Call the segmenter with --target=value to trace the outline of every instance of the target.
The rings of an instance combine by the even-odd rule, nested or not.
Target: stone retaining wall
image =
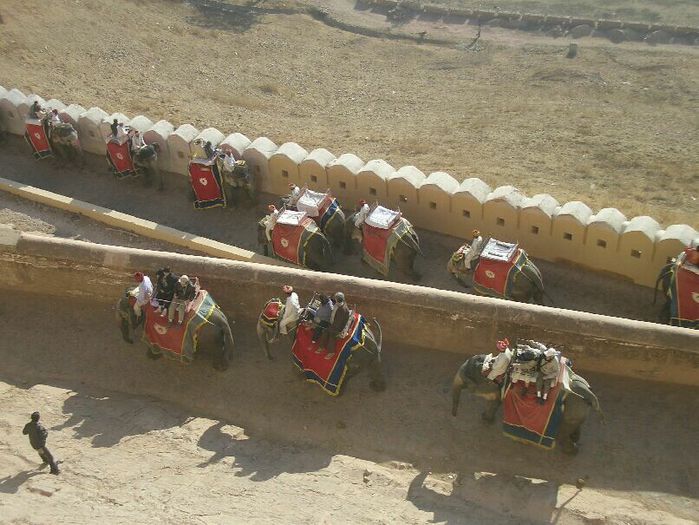
[[[577,369],[650,380],[692,385],[699,384],[699,332],[649,323],[503,301],[410,285],[258,264],[102,245],[26,234],[0,228],[0,288],[21,290],[46,295],[77,295],[104,303],[113,302],[132,281],[132,273],[137,270],[152,272],[166,264],[181,272],[198,276],[228,314],[238,322],[237,329],[253,330],[253,324],[266,300],[279,295],[282,284],[291,283],[305,301],[313,291],[345,291],[348,301],[368,317],[377,317],[383,328],[386,354],[397,360],[401,346],[421,347],[426,351],[436,350],[466,355],[492,351],[497,337],[531,337],[557,345],[574,361]]]

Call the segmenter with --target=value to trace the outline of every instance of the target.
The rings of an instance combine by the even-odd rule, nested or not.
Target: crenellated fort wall
[[[24,119],[32,102],[37,99],[46,107],[58,109],[62,120],[72,123],[78,130],[83,150],[100,156],[106,153],[105,139],[109,132],[109,123],[113,117],[140,130],[147,143],[158,142],[162,149],[159,160],[162,169],[175,176],[186,176],[193,140],[203,138],[247,161],[256,175],[260,191],[278,195],[286,193],[290,182],[321,191],[330,189],[345,207],[352,208],[358,200],[377,201],[388,207],[399,207],[416,227],[466,239],[475,227],[486,235],[521,244],[532,256],[551,261],[565,261],[599,271],[613,273],[639,284],[652,287],[662,266],[688,246],[699,242],[699,232],[685,223],[664,227],[648,215],[629,218],[613,207],[595,211],[580,200],[560,204],[552,195],[540,194],[528,197],[513,186],[491,187],[481,179],[469,178],[461,182],[444,172],[424,173],[414,166],[393,167],[382,159],[363,160],[351,153],[336,156],[322,147],[309,151],[293,142],[277,145],[265,136],[251,140],[240,132],[226,134],[214,128],[199,130],[187,123],[177,127],[166,121],[153,122],[145,116],[130,117],[120,113],[109,113],[97,107],[87,109],[77,104],[67,105],[56,99],[45,100],[36,94],[27,95],[16,89],[8,90],[0,86],[0,119],[9,133],[24,135]]]

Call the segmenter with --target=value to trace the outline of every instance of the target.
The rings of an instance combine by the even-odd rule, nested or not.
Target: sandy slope
[[[5,0],[0,8],[4,22],[0,39],[0,84],[114,111],[216,127],[226,132],[240,131],[251,137],[266,135],[279,144],[294,140],[309,150],[324,146],[338,155],[351,151],[366,160],[383,157],[396,168],[412,163],[427,173],[444,169],[459,179],[477,175],[492,186],[514,184],[528,194],[549,193],[561,201],[582,199],[595,209],[613,205],[629,216],[650,214],[662,223],[687,222],[697,227],[699,159],[695,144],[699,49],[679,46],[615,45],[596,39],[581,39],[578,59],[564,59],[567,42],[484,27],[480,52],[367,37],[327,27],[305,15],[283,13],[284,2],[267,1],[240,6],[227,18],[179,1],[54,0],[44,9],[22,0]],[[469,42],[474,28],[420,20],[404,30],[453,37],[456,42]],[[354,2],[343,0],[337,12],[353,23],[391,28],[385,19],[368,11],[353,11]]]

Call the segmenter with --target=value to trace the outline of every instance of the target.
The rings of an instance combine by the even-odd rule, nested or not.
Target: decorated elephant
[[[253,206],[257,204],[258,200],[255,176],[245,160],[238,160],[232,165],[225,160],[225,156],[219,154],[217,157],[217,164],[222,175],[225,189],[227,205],[238,206],[241,200],[241,195],[245,196]]]
[[[417,256],[422,254],[419,243],[419,238],[412,225],[406,218],[399,216],[388,228],[382,229],[372,227],[365,222],[359,227],[355,226],[356,212],[346,218],[344,230],[344,239],[345,253],[351,255],[361,251],[363,260],[370,266],[383,275],[387,277],[392,263],[397,270],[415,280],[419,280],[422,276],[415,268],[415,261]]]
[[[554,438],[558,440],[564,452],[570,454],[577,453],[581,432],[581,428],[588,416],[591,408],[601,413],[598,398],[591,390],[587,381],[568,368],[570,392],[561,393],[561,401],[554,401],[561,404],[559,412],[560,419],[557,434]],[[451,390],[452,394],[452,415],[456,417],[462,390],[466,390],[471,393],[486,400],[487,404],[485,411],[481,415],[483,420],[489,423],[494,421],[496,413],[502,402],[502,390],[500,385],[483,375],[484,363],[488,358],[484,353],[469,358],[462,364],[454,377]],[[506,375],[504,382],[509,381]]]
[[[164,182],[163,177],[158,165],[158,155],[160,151],[160,146],[157,142],[152,144],[141,147],[133,156],[134,165],[137,169],[139,173],[143,174],[144,180],[146,186],[151,186],[154,180],[157,180],[159,190],[164,190]]]
[[[137,332],[141,332],[142,339],[147,346],[147,356],[152,359],[158,359],[164,354],[185,363],[191,362],[201,346],[206,352],[212,354],[214,368],[222,371],[228,368],[232,355],[234,343],[231,329],[227,317],[206,290],[200,290],[193,302],[195,306],[185,315],[186,323],[176,325],[168,322],[167,318],[163,317],[150,305],[145,305],[141,317],[137,319],[134,312],[133,306],[137,289],[127,288],[116,304],[116,317],[124,341],[132,345]]]
[[[658,316],[660,322],[677,326],[689,328],[699,328],[699,247],[688,248],[661,269],[655,284],[653,304],[656,304],[658,288],[660,284],[665,300]]]
[[[49,139],[52,150],[59,159],[83,165],[85,161],[77,132],[70,123],[60,123],[52,126],[50,130]]]
[[[472,274],[473,289],[479,294],[522,302],[533,302],[541,305],[545,294],[542,276],[540,270],[529,258],[526,252],[518,246],[486,238],[484,252],[488,246],[489,241],[509,247],[511,254],[505,258],[493,259],[487,258],[482,254],[472,254],[470,245],[466,244],[459,248],[450,258],[447,264],[447,270],[463,287],[469,287],[468,278]]]
[[[270,240],[267,236],[267,225],[271,218],[270,214],[258,222],[258,242],[263,248],[263,254],[267,256],[270,252],[277,257],[288,262],[316,270],[326,271],[330,269],[334,263],[334,258],[331,246],[328,240],[314,221],[310,218],[306,217],[297,224],[286,224],[282,222],[288,214],[299,213],[291,211],[283,211],[276,220],[270,234]]]
[[[376,391],[383,391],[387,387],[382,368],[382,332],[380,324],[374,318],[373,323],[376,327],[376,335],[372,330],[368,321],[358,313],[352,311],[346,330],[336,340],[336,355],[334,361],[328,361],[316,351],[318,345],[310,339],[315,326],[311,323],[313,299],[310,305],[303,309],[298,320],[286,336],[281,336],[279,324],[284,315],[284,303],[276,297],[269,300],[263,308],[257,323],[257,336],[266,357],[271,360],[270,346],[284,337],[291,341],[292,360],[308,380],[318,383],[329,395],[339,395],[344,381],[357,374],[363,369],[367,369],[371,378],[370,387]]]
[[[337,199],[331,194],[329,190],[325,192],[316,192],[305,187],[299,189],[300,195],[296,198],[296,202],[292,202],[290,193],[279,198],[279,207],[294,210],[299,210],[306,211],[313,220],[317,223],[321,230],[334,248],[339,249],[343,247],[344,243],[345,215]]]

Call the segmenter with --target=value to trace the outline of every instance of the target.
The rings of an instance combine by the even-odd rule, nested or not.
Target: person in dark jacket
[[[156,272],[155,298],[158,304],[158,310],[161,314],[161,317],[165,317],[169,308],[170,302],[172,301],[178,280],[178,276],[177,276],[171,272],[169,267],[164,267]]]
[[[329,344],[328,352],[324,359],[332,359],[335,355],[335,340],[340,338],[349,320],[350,311],[345,301],[344,293],[338,291],[334,296],[334,306],[331,315],[330,325],[327,329],[321,336],[319,343],[319,348],[326,348]]]
[[[39,422],[40,416],[39,412],[35,412],[31,414],[31,421],[24,426],[23,433],[24,435],[28,435],[31,446],[36,450],[44,463],[49,465],[51,474],[57,475],[60,471],[51,453],[46,446],[46,441],[48,434],[48,432],[44,426]]]
[[[182,324],[185,316],[187,304],[195,298],[196,294],[196,289],[194,285],[187,275],[182,275],[179,279],[176,284],[172,301],[168,310],[168,319],[171,324],[174,320],[174,316],[176,312],[178,315],[178,324]]]
[[[204,152],[208,159],[212,159],[216,154],[215,150],[211,142],[207,141],[203,147]]]

